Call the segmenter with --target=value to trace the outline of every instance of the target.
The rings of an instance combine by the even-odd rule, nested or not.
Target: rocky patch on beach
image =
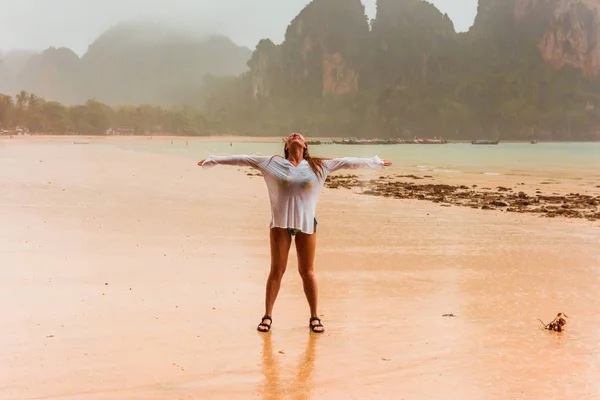
[[[419,177],[414,175],[382,176],[373,180],[361,180],[357,175],[337,175],[327,177],[326,187],[331,188],[362,189],[362,194],[366,195],[381,196],[402,199],[415,199],[429,201],[445,206],[459,206],[487,210],[498,210],[506,212],[525,213],[532,213],[547,217],[584,218],[593,221],[600,220],[600,196],[595,196],[572,193],[565,195],[552,194],[547,196],[537,189],[535,196],[506,187],[488,188],[478,188],[476,184],[470,187],[463,185],[452,185],[403,181],[397,178],[409,178],[415,181],[420,181],[431,176]]]

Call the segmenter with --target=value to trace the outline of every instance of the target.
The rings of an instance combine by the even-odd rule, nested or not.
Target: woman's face
[[[305,139],[301,134],[297,133],[292,133],[286,138],[285,142],[288,149],[295,145],[299,146],[302,148],[307,148]]]

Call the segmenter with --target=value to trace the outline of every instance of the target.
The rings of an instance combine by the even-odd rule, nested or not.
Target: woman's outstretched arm
[[[241,155],[225,156],[216,156],[211,155],[207,159],[201,160],[197,165],[207,168],[213,167],[217,165],[225,165],[246,166],[255,168],[259,169],[268,163],[270,157],[264,156]]]
[[[370,158],[361,158],[349,157],[328,159],[324,159],[324,165],[329,173],[334,172],[341,169],[346,169],[369,168],[379,170],[384,166],[390,166],[392,163],[386,160],[382,160],[379,156],[377,156]]]

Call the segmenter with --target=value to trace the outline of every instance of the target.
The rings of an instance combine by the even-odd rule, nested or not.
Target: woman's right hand
[[[198,162],[198,166],[203,166],[203,165],[205,161],[205,159],[202,159],[202,160]]]

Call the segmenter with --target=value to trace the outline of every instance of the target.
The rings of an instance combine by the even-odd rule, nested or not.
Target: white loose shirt
[[[319,177],[312,170],[306,160],[302,160],[298,166],[294,166],[291,162],[280,156],[269,157],[265,156],[237,155],[233,156],[211,156],[205,160],[202,167],[212,167],[219,164],[226,165],[249,166],[261,171],[268,188],[271,207],[271,218],[270,227],[297,229],[306,234],[313,234],[317,202],[327,177],[331,173],[341,169],[369,168],[379,170],[383,167],[383,161],[377,156],[370,158],[357,158],[351,157],[323,160],[323,174]]]

